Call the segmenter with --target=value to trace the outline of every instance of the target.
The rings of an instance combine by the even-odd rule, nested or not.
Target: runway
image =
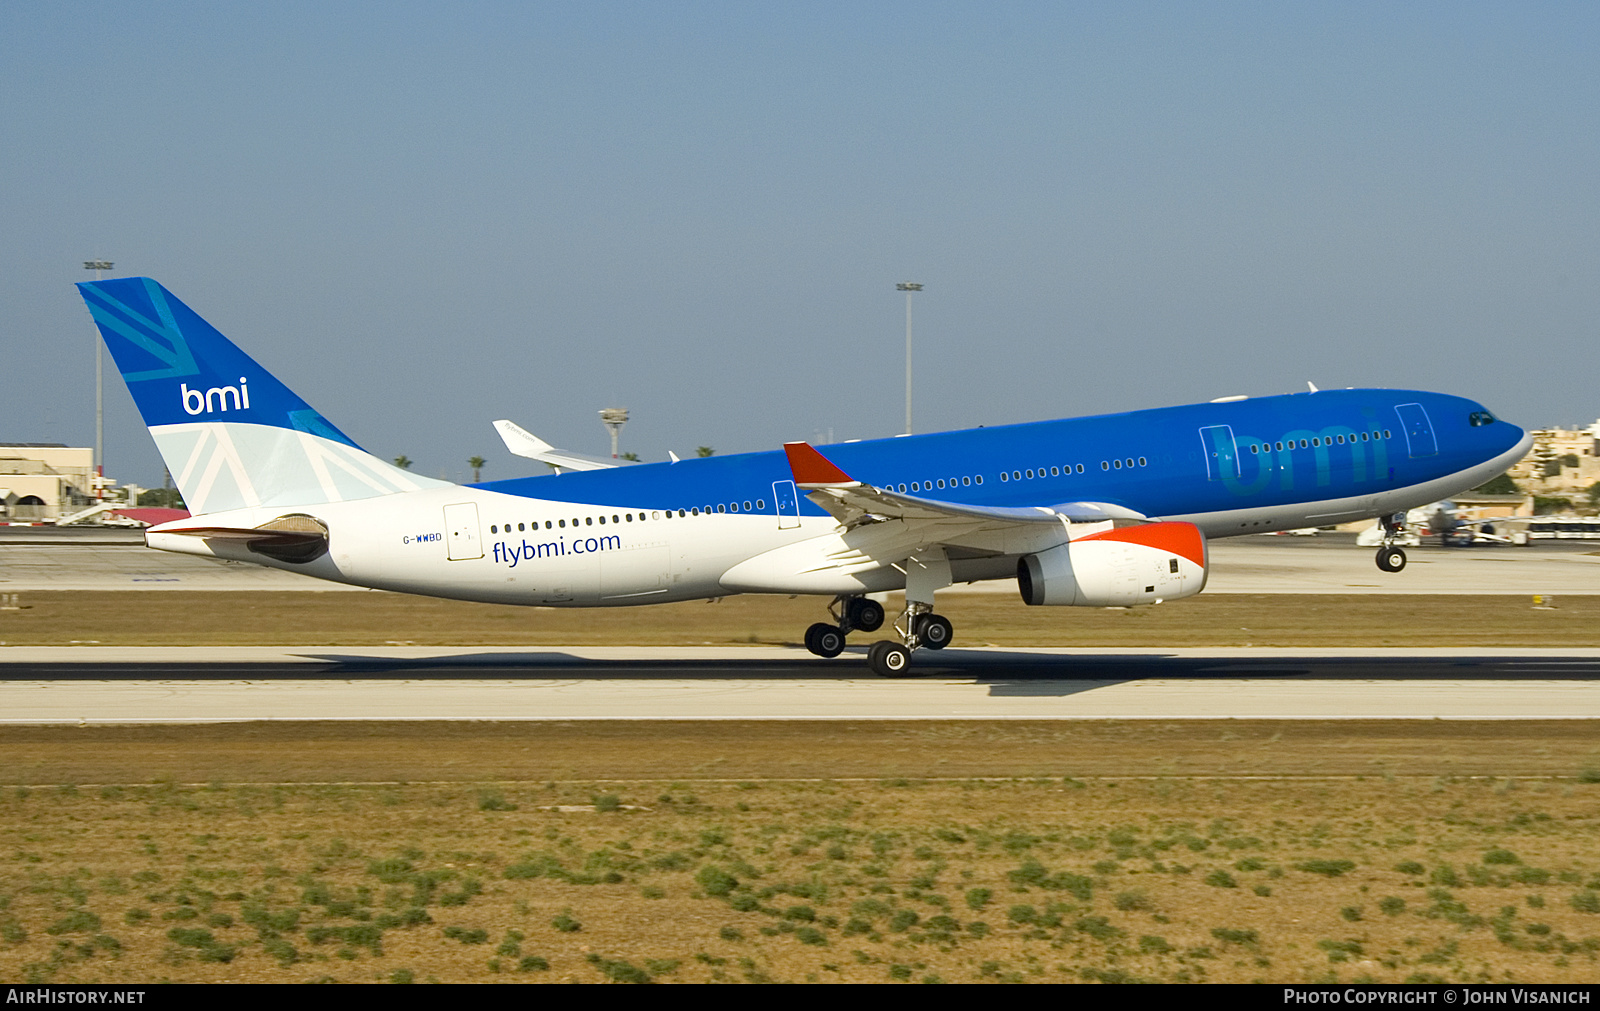
[[[1517,655],[1483,654],[1448,648],[1380,651],[1320,649],[1092,650],[949,649],[938,655],[919,654],[918,677],[890,681],[867,674],[860,656],[824,661],[798,650],[771,647],[498,649],[396,647],[367,649],[10,647],[0,653],[0,722],[105,724],[301,720],[901,720],[1446,719],[1600,719],[1600,657],[1592,650],[1518,650]]]

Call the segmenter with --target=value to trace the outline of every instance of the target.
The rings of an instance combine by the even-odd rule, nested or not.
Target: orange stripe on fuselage
[[[1160,522],[1122,527],[1087,535],[1076,540],[1080,541],[1099,540],[1112,540],[1143,545],[1183,557],[1204,568],[1206,563],[1206,548],[1203,534],[1194,524],[1180,522]]]

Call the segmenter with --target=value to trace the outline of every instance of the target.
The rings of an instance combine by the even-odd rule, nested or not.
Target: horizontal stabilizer
[[[315,517],[298,513],[281,516],[258,527],[248,528],[213,525],[185,525],[190,522],[182,519],[146,530],[146,543],[153,547],[163,547],[160,541],[168,535],[198,538],[208,542],[221,541],[245,547],[251,552],[291,563],[306,563],[321,557],[328,552],[329,535],[326,525]]]
[[[494,421],[494,427],[511,453],[521,457],[537,460],[558,468],[581,471],[606,469],[630,465],[637,461],[590,456],[557,449],[509,420]]]

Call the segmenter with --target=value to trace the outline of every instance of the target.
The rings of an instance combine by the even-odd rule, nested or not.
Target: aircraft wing
[[[554,467],[573,470],[598,470],[630,465],[635,462],[580,454],[558,449],[528,432],[510,420],[498,420],[493,423],[496,430],[511,453],[518,456],[538,460]]]
[[[1033,523],[1093,523],[1118,520],[1146,520],[1142,513],[1109,503],[1087,502],[1067,502],[1044,506],[1016,507],[983,506],[945,501],[907,494],[867,484],[851,478],[806,442],[784,444],[796,485],[807,493],[809,499],[849,528],[871,519],[889,519],[930,521],[960,519],[1004,524]]]

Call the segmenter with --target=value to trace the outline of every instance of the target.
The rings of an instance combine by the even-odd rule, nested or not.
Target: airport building
[[[1535,443],[1529,454],[1508,472],[1520,488],[1535,495],[1570,498],[1576,506],[1588,505],[1588,490],[1600,480],[1600,419],[1584,429],[1551,428],[1531,431]]]
[[[0,522],[28,522],[53,521],[93,505],[96,500],[96,482],[92,448],[67,446],[55,443],[0,443]]]

